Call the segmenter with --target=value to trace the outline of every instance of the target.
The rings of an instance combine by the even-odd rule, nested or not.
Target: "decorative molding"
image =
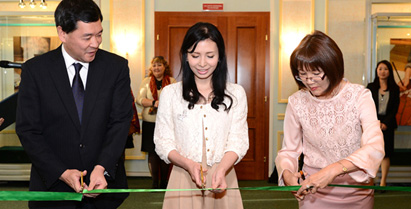
[[[277,120],[284,120],[285,116],[285,113],[281,113],[277,114]]]
[[[144,172],[130,171],[126,171],[126,175],[129,177],[131,176],[146,177],[151,177],[151,174],[148,172]]]
[[[146,160],[146,152],[142,152],[141,149],[141,131],[139,135],[138,133],[133,134],[134,143],[135,147],[134,148],[126,149],[125,152],[125,160]],[[140,124],[142,124],[142,121],[140,121]]]
[[[141,153],[143,154],[142,155],[136,156],[125,156],[125,160],[145,160],[146,158],[146,154]]]

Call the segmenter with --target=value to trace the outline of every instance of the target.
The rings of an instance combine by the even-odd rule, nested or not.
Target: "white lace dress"
[[[170,163],[168,156],[171,150],[175,150],[182,156],[199,163],[208,166],[207,179],[207,187],[211,187],[211,177],[216,166],[222,159],[225,153],[229,151],[235,152],[238,156],[237,164],[242,159],[248,150],[249,144],[247,118],[247,101],[245,91],[240,85],[227,83],[226,93],[232,97],[233,101],[231,109],[228,113],[224,111],[224,107],[221,105],[218,111],[212,108],[210,103],[194,105],[194,109],[188,109],[188,102],[182,98],[182,82],[169,85],[162,90],[159,107],[157,114],[154,138],[157,153],[166,163]],[[200,191],[176,192],[167,192],[164,201],[163,208],[232,208],[242,208],[241,196],[239,190],[228,190],[217,197],[212,193],[207,192],[204,198]],[[174,166],[169,180],[168,189],[180,189],[196,188],[195,183],[191,179],[190,175],[184,169]],[[228,187],[238,187],[238,185],[234,169],[232,169],[226,177]],[[206,154],[203,159],[203,142],[205,145],[205,152]],[[225,104],[231,104],[227,97],[224,101]],[[204,206],[203,200],[207,199],[207,206]]]
[[[301,153],[304,153],[304,171],[312,174],[329,165],[342,159],[349,160],[361,170],[337,177],[333,183],[344,184],[369,184],[375,176],[384,155],[384,147],[383,136],[379,126],[375,106],[370,91],[363,86],[347,82],[343,89],[335,96],[329,99],[318,99],[305,90],[300,90],[289,97],[284,123],[284,135],[282,147],[276,158],[276,164],[279,176],[279,185],[284,185],[282,175],[284,170],[289,170],[294,173],[298,168],[298,159]],[[328,187],[312,195],[307,195],[304,201],[300,201],[300,208],[339,208],[338,201],[342,203],[341,208],[372,208],[373,200],[373,191],[332,187]]]

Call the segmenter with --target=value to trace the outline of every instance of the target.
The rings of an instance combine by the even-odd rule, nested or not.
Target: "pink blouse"
[[[282,148],[278,153],[275,161],[279,175],[279,185],[284,185],[282,175],[284,170],[289,169],[292,173],[297,172],[298,166],[298,159],[301,153],[304,153],[304,163],[308,166],[321,169],[337,161],[344,159],[350,161],[361,170],[349,173],[352,178],[358,182],[368,182],[370,178],[374,178],[378,170],[380,164],[384,156],[384,146],[383,135],[380,129],[380,123],[377,118],[376,109],[370,91],[363,86],[347,82],[343,89],[335,96],[329,99],[318,99],[305,90],[300,90],[289,97],[284,123],[284,136]]]

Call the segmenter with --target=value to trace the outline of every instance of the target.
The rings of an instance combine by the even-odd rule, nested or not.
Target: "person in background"
[[[156,146],[156,151],[161,158],[168,163],[174,163],[167,189],[213,188],[213,191],[203,190],[172,192],[166,192],[163,205],[163,209],[182,209],[191,208],[202,209],[243,208],[240,190],[224,190],[228,188],[237,188],[238,184],[234,166],[246,155],[249,145],[247,118],[247,99],[244,89],[240,85],[227,82],[227,65],[224,41],[221,34],[215,26],[209,23],[199,22],[189,28],[185,36],[180,50],[182,81],[164,88],[160,101],[157,117],[154,139]]]
[[[314,31],[313,33],[305,36],[290,57],[291,71],[300,90],[289,97],[284,120],[284,135],[282,147],[277,156],[275,162],[278,172],[280,186],[302,185],[300,189],[294,194],[298,201],[300,208],[330,208],[337,209],[348,208],[369,209],[373,208],[374,198],[374,190],[367,189],[329,187],[328,184],[372,185],[380,164],[384,156],[384,142],[371,92],[362,85],[353,84],[344,78],[344,67],[343,54],[335,42],[327,35],[319,31]],[[302,152],[304,156],[302,172],[298,171],[298,160]]]
[[[157,56],[152,59],[148,77],[143,80],[140,86],[140,90],[136,102],[143,107],[142,114],[143,119],[142,128],[142,140],[141,151],[148,152],[148,164],[150,172],[152,176],[152,188],[155,189],[160,188],[164,189],[167,187],[169,170],[169,165],[162,161],[155,151],[155,145],[153,139],[158,105],[161,92],[164,87],[177,81],[171,76],[171,71],[167,61],[165,60],[163,56]],[[159,183],[160,176],[161,177],[160,186]]]
[[[380,121],[380,127],[383,133],[384,139],[384,144],[385,156],[381,164],[381,177],[380,186],[386,186],[386,180],[388,173],[390,165],[390,158],[394,151],[394,132],[397,127],[397,123],[396,116],[398,110],[399,104],[399,88],[394,79],[393,68],[389,61],[384,60],[379,62],[378,61],[375,73],[375,78],[373,82],[368,84],[367,88],[371,90],[372,95],[376,108],[377,112],[377,116]]]
[[[407,63],[404,69],[405,73],[404,74],[404,78],[403,76],[402,80],[397,83],[400,89],[400,91],[405,91],[411,89],[411,81],[410,83],[411,77],[411,63]]]
[[[58,5],[55,12],[55,19],[58,36],[63,44],[56,49],[28,60],[22,65],[21,84],[19,88],[16,125],[16,131],[24,149],[32,163],[29,190],[34,191],[61,192],[76,192],[80,193],[85,189],[90,190],[111,188],[120,189],[128,189],[123,157],[124,150],[132,116],[132,99],[130,89],[129,69],[127,59],[98,48],[102,41],[102,23],[103,18],[99,8],[93,0],[62,0]],[[127,197],[129,193],[84,194],[82,201],[29,201],[29,208],[78,209],[111,209],[118,208]],[[84,184],[80,184],[83,176]]]
[[[397,83],[400,89],[400,99],[398,112],[396,116],[397,122],[399,126],[407,126],[411,125],[411,51],[410,54],[408,58],[408,62],[405,67],[405,73],[403,79]]]

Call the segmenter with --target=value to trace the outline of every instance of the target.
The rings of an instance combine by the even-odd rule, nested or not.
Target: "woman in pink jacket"
[[[344,65],[342,53],[337,45],[330,37],[319,31],[314,32],[305,37],[291,55],[290,62],[292,72],[300,90],[289,97],[284,123],[284,137],[282,147],[276,159],[276,164],[279,176],[279,185],[301,185],[300,189],[294,194],[298,201],[300,208],[362,208],[373,208],[374,199],[373,190],[351,188],[331,187],[326,185],[333,184],[372,185],[380,164],[384,156],[384,146],[383,137],[377,117],[376,110],[370,91],[361,85],[351,83],[344,78]],[[302,152],[304,156],[304,163],[302,169],[303,177],[298,170],[298,160]]]

